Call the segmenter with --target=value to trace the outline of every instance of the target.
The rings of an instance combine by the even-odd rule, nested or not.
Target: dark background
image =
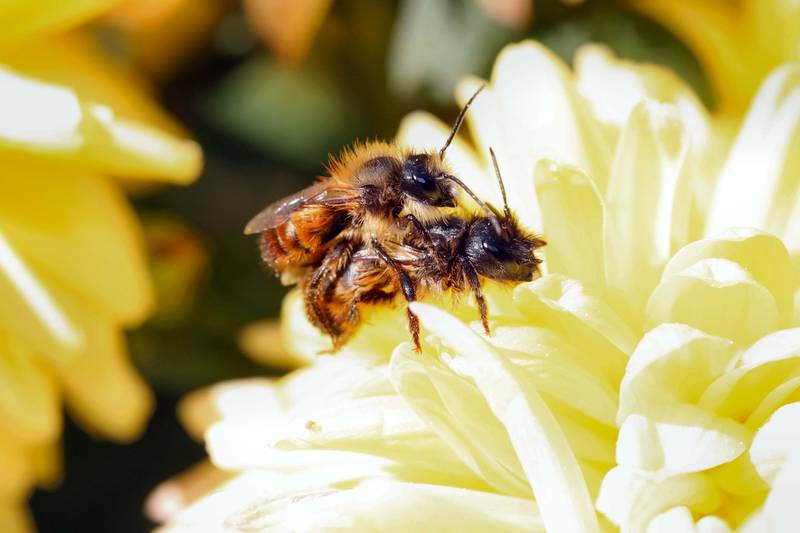
[[[667,31],[607,0],[568,7],[555,0],[537,0],[534,23],[521,28],[507,28],[487,20],[471,0],[442,1],[438,16],[422,10],[423,1],[335,0],[310,53],[301,64],[277,61],[250,30],[238,3],[231,2],[201,42],[159,87],[161,103],[183,123],[203,147],[206,163],[202,177],[187,188],[166,188],[135,196],[135,207],[145,222],[165,217],[178,222],[177,241],[198,249],[205,261],[185,267],[184,305],[161,314],[129,335],[130,355],[155,392],[158,404],[146,431],[139,440],[127,446],[96,440],[68,421],[64,433],[65,478],[58,489],[37,491],[30,503],[40,532],[147,531],[153,527],[141,511],[145,498],[156,485],[205,457],[204,448],[185,433],[174,413],[179,397],[195,388],[234,377],[279,373],[252,362],[241,353],[234,339],[242,326],[256,320],[277,316],[285,289],[259,266],[255,243],[240,233],[248,219],[267,204],[307,185],[322,169],[328,154],[359,138],[392,138],[400,119],[411,109],[426,109],[449,121],[458,113],[451,96],[454,81],[467,72],[487,77],[494,57],[504,44],[530,37],[539,39],[569,61],[579,44],[596,41],[611,45],[619,56],[640,60],[657,58],[687,79],[710,105],[707,85],[692,55]],[[152,250],[154,264],[180,260],[180,247]],[[435,54],[440,67],[419,72],[410,67]],[[431,51],[425,38],[433,33],[442,44],[441,51]]]

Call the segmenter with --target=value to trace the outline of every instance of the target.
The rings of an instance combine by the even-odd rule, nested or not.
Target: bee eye
[[[421,186],[423,189],[427,189],[431,188],[433,184],[433,180],[429,179],[429,177],[423,174],[417,173],[412,174],[412,178],[414,182]]]
[[[488,241],[484,240],[483,242],[482,240],[482,245],[483,249],[490,253],[494,255],[496,255],[500,253],[500,249],[492,243]]]

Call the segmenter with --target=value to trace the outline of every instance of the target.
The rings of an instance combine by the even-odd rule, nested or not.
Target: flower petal
[[[604,209],[600,195],[593,181],[578,169],[547,160],[541,160],[536,167],[535,178],[536,192],[541,211],[542,231],[547,237],[548,244],[544,250],[547,272],[561,274],[579,281],[589,288],[601,291],[605,288],[605,266],[603,236]]]
[[[60,300],[68,302],[67,308],[86,337],[86,347],[80,354],[67,361],[55,361],[54,368],[64,388],[66,403],[71,415],[88,430],[110,439],[126,442],[136,438],[149,418],[153,405],[153,395],[129,360],[123,335],[119,328],[95,310],[91,309],[62,296]]]
[[[632,330],[602,301],[588,293],[579,282],[557,275],[547,275],[535,281],[517,286],[514,291],[514,301],[527,320],[550,328],[565,336],[575,348],[575,352],[583,358],[581,362],[585,369],[603,378],[609,387],[616,387],[623,374],[628,355],[632,352],[636,344],[636,337]]]
[[[625,128],[616,153],[605,198],[606,212],[605,237],[608,284],[614,292],[618,307],[626,312],[632,322],[637,320],[648,294],[657,283],[663,264],[688,240],[690,203],[686,162],[689,144],[685,128],[679,113],[671,106],[644,101],[635,107]]]
[[[15,335],[24,340],[40,352],[50,357],[67,358],[78,352],[86,341],[80,331],[67,316],[55,297],[41,283],[36,275],[22,259],[5,237],[4,233],[0,229],[0,317],[5,331],[13,331]]]
[[[792,316],[794,305],[794,295],[798,284],[789,254],[781,240],[772,235],[751,228],[731,228],[716,236],[688,244],[676,253],[664,269],[663,279],[692,266],[703,259],[714,258],[728,259],[742,266],[755,281],[770,291],[778,307],[781,328],[788,326]]]
[[[367,478],[350,485],[323,487],[311,485],[304,489],[274,495],[277,483],[267,473],[257,476],[253,473],[240,476],[183,515],[167,531],[193,531],[199,527],[230,528],[265,531],[290,530],[300,532],[324,531],[342,529],[357,531],[415,531],[480,532],[484,531],[545,532],[534,501],[458,488],[397,481],[383,478]],[[253,502],[253,494],[261,495]]]
[[[693,403],[699,400],[707,386],[715,379],[722,374],[735,354],[731,341],[710,335],[685,325],[677,324],[662,324],[645,334],[630,359],[620,387],[620,406],[616,421],[621,425],[631,413],[645,413],[660,405],[676,403]]]
[[[414,303],[411,308],[419,314],[422,324],[431,329],[462,357],[472,370],[471,375],[497,418],[503,423],[535,495],[546,529],[561,532],[586,532],[599,531],[596,515],[578,464],[558,423],[537,393],[526,381],[524,375],[476,334],[451,315],[429,305]]]
[[[0,113],[4,118],[0,131],[0,160],[17,167],[56,168],[62,171],[67,168],[77,172],[84,171],[132,177],[166,179],[180,183],[192,182],[199,173],[202,162],[200,149],[195,143],[176,138],[149,126],[116,117],[112,109],[89,101],[82,101],[72,89],[37,81],[0,66]]]
[[[119,190],[105,179],[55,176],[51,174],[15,175],[0,176],[0,187],[5,192],[0,199],[0,228],[21,255],[28,259],[43,277],[67,286],[88,300],[87,304],[124,323],[138,323],[152,310],[154,296],[139,230],[134,214]]]
[[[58,0],[41,0],[35,3],[24,0],[9,0],[4,3],[0,19],[0,27],[6,28],[0,37],[0,47],[5,47],[32,37],[57,31],[61,31],[85,21],[101,13],[111,7],[121,2],[121,0],[77,0],[69,2],[62,2]]]
[[[720,415],[742,421],[746,419],[766,396],[775,388],[800,374],[800,328],[794,328],[773,333],[761,339],[743,353],[739,359],[737,367],[716,379],[706,390],[700,400],[699,405]]]
[[[459,459],[490,485],[502,493],[522,497],[530,497],[531,491],[513,447],[500,422],[495,416],[475,385],[464,379],[432,356],[419,357],[407,347],[401,346],[395,351],[390,366],[390,374],[394,386],[420,418],[426,421]]]
[[[0,407],[0,431],[14,436],[15,440],[26,444],[48,442],[56,439],[60,433],[62,416],[60,398],[54,382],[32,352],[24,344],[14,337],[4,334],[0,334]]]
[[[670,322],[683,323],[715,335],[728,338],[741,345],[747,345],[776,328],[778,324],[778,311],[775,299],[765,287],[754,280],[748,271],[738,264],[726,259],[704,259],[689,267],[664,278],[651,295],[647,305],[645,327],[650,328],[658,324]]]
[[[633,469],[617,466],[608,473],[603,481],[596,503],[597,508],[614,524],[621,527],[623,531],[644,531],[648,523],[660,513],[677,506],[687,506],[697,512],[708,512],[714,510],[721,501],[721,497],[707,476],[698,473],[678,475],[657,481],[638,473]]]
[[[691,88],[673,71],[660,65],[634,62],[616,57],[611,49],[603,45],[588,44],[580,47],[575,55],[576,88],[587,101],[596,118],[618,136],[637,104],[644,100],[653,100],[674,105],[687,125],[687,131],[692,137],[692,143],[699,152],[704,148],[711,134],[708,113]]]
[[[775,70],[763,84],[751,107],[746,119],[718,179],[717,187],[712,200],[706,228],[706,235],[713,235],[730,227],[748,226],[783,235],[787,228],[787,224],[800,182],[800,157],[796,148],[800,122],[800,63],[789,63]],[[789,246],[793,249],[797,243]]]
[[[728,419],[716,416],[695,406],[675,404],[668,406],[660,406],[649,409],[646,415],[633,414],[627,417],[621,427],[617,444],[617,462],[620,466],[633,468],[660,476],[665,476],[703,471],[731,461],[743,453],[752,438],[750,432],[742,425]]]
[[[760,478],[770,485],[774,485],[775,481],[793,453],[797,451],[797,445],[800,441],[800,403],[796,402],[779,408],[757,432],[749,451],[749,457]]]

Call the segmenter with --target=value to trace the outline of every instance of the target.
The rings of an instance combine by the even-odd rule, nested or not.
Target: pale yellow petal
[[[195,531],[199,527],[218,529],[229,528],[263,531],[285,531],[308,532],[342,530],[360,531],[481,532],[486,531],[545,532],[534,501],[452,487],[403,482],[381,478],[364,479],[350,485],[334,487],[309,485],[275,495],[274,476],[247,474],[236,479],[180,517],[166,532]]]
[[[797,450],[797,445],[800,441],[800,403],[792,403],[779,408],[757,432],[749,451],[749,458],[758,474],[763,481],[772,486],[790,458]]]
[[[618,308],[637,326],[648,294],[657,283],[664,264],[688,240],[689,204],[688,174],[686,162],[689,143],[683,122],[675,107],[644,101],[635,107],[623,132],[612,167],[608,188],[605,194],[606,218],[604,229],[606,250],[606,274]]]
[[[674,507],[656,516],[647,524],[646,533],[695,533],[694,522],[690,510],[686,507]]]
[[[730,227],[749,226],[780,235],[784,235],[800,182],[800,156],[797,150],[800,128],[800,63],[789,63],[775,70],[764,83],[750,109],[738,136],[721,171],[708,215],[706,235],[714,235]]]
[[[135,323],[142,320],[153,308],[153,293],[139,228],[133,212],[119,190],[106,179],[85,177],[68,177],[49,174],[11,174],[0,176],[0,187],[5,192],[0,198],[0,228],[19,251],[45,279],[56,280],[87,299],[87,304],[125,323]]]
[[[767,394],[750,415],[745,422],[746,426],[753,430],[758,429],[771,415],[780,406],[789,403],[800,401],[800,376],[795,376],[778,386]]]
[[[770,292],[753,278],[745,268],[731,260],[711,258],[702,260],[682,270],[664,278],[651,295],[646,308],[645,328],[651,328],[662,323],[672,322],[683,323],[712,334],[731,339],[741,346],[745,346],[777,328],[779,319],[776,301]]]
[[[44,83],[0,66],[0,113],[4,118],[0,131],[0,162],[14,167],[65,170],[98,172],[129,177],[160,179],[182,183],[193,181],[199,173],[202,163],[200,148],[193,142],[177,138],[147,125],[117,117],[111,108],[91,101],[81,99],[73,90],[59,85]]]
[[[772,489],[767,497],[761,512],[762,524],[761,531],[767,531],[779,533],[792,533],[800,522],[800,507],[797,503],[797,496],[800,485],[800,455],[796,446],[794,446],[773,483]]]
[[[577,354],[582,357],[581,365],[595,375],[603,378],[608,386],[616,387],[623,374],[628,355],[632,352],[636,344],[636,335],[605,302],[589,293],[579,282],[557,275],[547,275],[535,281],[517,286],[514,291],[514,300],[521,313],[525,315],[527,320],[550,328],[564,335],[574,347]]]
[[[542,232],[548,243],[544,249],[545,263],[548,272],[561,274],[579,281],[591,290],[603,291],[605,287],[605,250],[603,238],[604,208],[600,194],[593,181],[577,168],[561,165],[553,161],[541,160],[536,167],[535,178],[536,193],[540,204],[542,224]]]
[[[770,291],[778,307],[780,328],[788,326],[792,318],[794,303],[794,296],[798,283],[789,254],[784,244],[775,236],[751,228],[731,228],[716,236],[691,243],[679,250],[665,267],[663,277],[666,278],[690,267],[702,259],[715,258],[728,259],[742,266],[753,279]]]
[[[421,419],[425,420],[461,461],[497,490],[505,494],[530,498],[531,491],[513,447],[499,420],[495,416],[475,385],[458,375],[431,354],[420,357],[409,348],[401,346],[396,351],[391,361],[390,372],[394,386]]]
[[[672,403],[693,403],[698,401],[708,385],[723,373],[735,354],[730,340],[712,336],[688,326],[679,324],[663,324],[645,334],[631,357],[620,387],[620,408],[616,419],[620,425],[631,413],[646,413],[655,406]]]
[[[701,407],[711,410],[721,415],[744,421],[772,390],[800,374],[800,328],[777,331],[762,338],[741,355],[736,368],[721,376],[711,384],[703,394],[699,403]]]
[[[648,63],[638,63],[616,57],[611,49],[605,46],[591,44],[580,47],[574,56],[576,88],[587,101],[595,117],[609,129],[616,140],[627,122],[631,113],[640,102],[647,99],[674,105],[687,125],[687,132],[692,139],[693,149],[699,152],[705,148],[711,134],[708,113],[691,88],[673,71],[660,65]]]
[[[591,504],[587,488],[575,457],[558,423],[535,390],[526,381],[524,374],[477,335],[452,316],[434,307],[414,302],[412,309],[419,314],[423,326],[433,331],[460,356],[471,369],[470,374],[495,415],[504,426],[535,495],[546,528],[554,531],[567,532],[586,532],[599,531],[596,514]]]
[[[0,432],[12,435],[16,441],[27,444],[47,442],[56,439],[60,432],[62,415],[60,398],[54,381],[47,371],[44,365],[28,347],[14,336],[0,333]]]
[[[292,369],[303,366],[311,362],[307,358],[297,356],[286,349],[282,341],[282,326],[278,320],[263,320],[248,324],[240,330],[237,341],[240,348],[246,355],[255,361],[268,367],[275,368]]]
[[[4,48],[33,37],[65,30],[86,21],[121,2],[121,0],[72,0],[68,2],[57,0],[38,0],[34,2],[29,0],[6,0],[0,13],[0,27],[5,28],[0,37],[0,47]]]
[[[679,475],[660,480],[654,480],[638,473],[634,470],[618,466],[608,473],[603,481],[596,503],[597,508],[613,523],[625,531],[644,531],[650,520],[666,510],[679,506],[687,506],[695,512],[712,512],[721,502],[721,496],[706,475],[696,473]]]
[[[751,440],[750,431],[739,423],[720,417],[691,405],[674,404],[651,407],[645,415],[633,414],[627,417],[621,427],[617,444],[617,462],[620,466],[634,469],[657,476],[666,476],[703,471],[734,460],[745,451]]]

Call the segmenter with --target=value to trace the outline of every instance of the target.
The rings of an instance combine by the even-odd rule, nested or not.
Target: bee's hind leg
[[[376,240],[373,240],[372,245],[381,258],[394,272],[397,275],[403,295],[408,303],[416,301],[416,293],[414,283],[408,275],[397,262],[390,257]],[[408,325],[416,351],[420,353],[421,347],[419,335],[420,333],[419,319],[407,305],[406,310]]]
[[[353,245],[347,240],[343,240],[328,253],[318,268],[314,270],[304,288],[304,299],[306,304],[307,312],[310,321],[334,339],[341,336],[341,329],[327,307],[328,290],[346,268],[352,256]]]

